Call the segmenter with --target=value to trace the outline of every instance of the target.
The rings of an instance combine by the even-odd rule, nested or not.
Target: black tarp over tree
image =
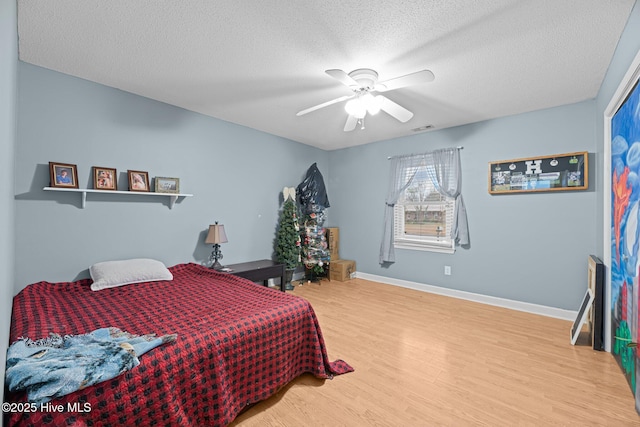
[[[298,185],[297,189],[298,201],[303,218],[302,253],[302,261],[314,280],[319,275],[324,274],[325,268],[330,260],[330,256],[323,226],[325,218],[325,209],[330,206],[323,178],[315,162],[308,170],[305,179]]]

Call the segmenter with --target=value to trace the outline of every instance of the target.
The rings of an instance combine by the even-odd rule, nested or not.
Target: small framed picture
[[[149,192],[150,190],[148,172],[142,171],[128,170],[129,191]]]
[[[116,169],[112,168],[108,168],[93,166],[93,177],[94,189],[103,190],[117,190],[117,186]]]
[[[77,169],[76,165],[72,164],[49,162],[50,176],[50,187],[67,188],[78,188]]]
[[[179,178],[161,177],[155,177],[155,192],[164,193],[180,193],[179,184]]]
[[[593,303],[594,299],[594,295],[591,289],[587,289],[576,318],[571,328],[571,344],[575,345],[583,325],[587,320],[589,313],[589,309]]]

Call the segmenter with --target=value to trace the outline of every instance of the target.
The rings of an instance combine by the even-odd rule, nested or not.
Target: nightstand
[[[254,261],[228,265],[224,267],[232,270],[229,273],[255,282],[262,281],[264,286],[268,286],[268,279],[279,277],[281,281],[280,290],[284,292],[285,290],[285,265],[274,261],[265,259],[265,260]]]

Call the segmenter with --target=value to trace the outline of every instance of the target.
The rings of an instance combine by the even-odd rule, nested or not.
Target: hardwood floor
[[[635,412],[633,395],[621,371],[610,353],[593,351],[584,332],[574,347],[569,340],[570,322],[358,279],[346,282],[328,281],[297,286],[293,293],[310,301],[318,317],[331,360],[343,359],[355,368],[354,372],[323,381],[306,374],[296,379],[271,398],[254,406],[239,416],[233,426],[528,426],[640,426],[640,416]]]

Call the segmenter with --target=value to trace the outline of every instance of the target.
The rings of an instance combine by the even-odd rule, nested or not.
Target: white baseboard
[[[440,295],[452,297],[506,308],[559,319],[574,321],[577,315],[577,311],[567,310],[501,298],[430,285],[409,281],[370,274],[366,273],[356,272],[356,277],[363,279],[397,286],[422,291]]]

